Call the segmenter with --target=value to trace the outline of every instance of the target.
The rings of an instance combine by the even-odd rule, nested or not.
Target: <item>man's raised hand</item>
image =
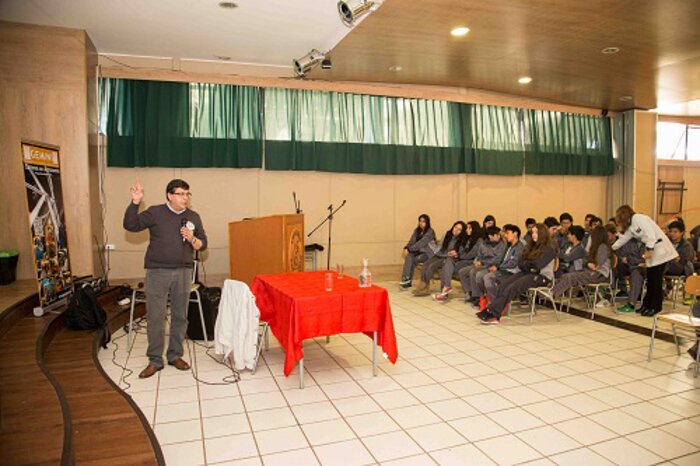
[[[144,195],[144,191],[142,186],[139,180],[137,180],[135,184],[130,188],[132,203],[136,204],[136,205],[140,204],[141,201]]]

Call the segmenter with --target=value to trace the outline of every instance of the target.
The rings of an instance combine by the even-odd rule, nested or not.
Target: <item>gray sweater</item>
[[[595,260],[597,267],[595,271],[599,273],[605,277],[609,277],[611,270],[611,261],[609,255],[610,249],[606,244],[601,244],[598,249]]]
[[[144,267],[148,269],[161,268],[169,269],[186,267],[190,269],[193,265],[193,249],[190,243],[183,240],[180,231],[183,225],[183,220],[191,222],[195,226],[193,235],[202,242],[201,252],[207,248],[207,237],[200,216],[195,212],[189,209],[179,214],[172,211],[166,204],[162,204],[149,207],[144,212],[138,213],[139,205],[130,203],[124,214],[123,225],[126,230],[132,232],[139,232],[149,228],[150,240],[145,256]]]
[[[430,258],[433,254],[430,244],[435,240],[435,233],[433,229],[429,228],[422,236],[419,240],[417,237],[417,233],[415,229],[409,241],[404,248],[405,249],[412,253],[426,253]]]
[[[695,255],[695,252],[691,243],[687,239],[682,237],[679,243],[675,243],[673,244],[675,248],[679,255],[679,265],[683,268],[684,272],[683,274],[687,276],[692,275],[694,272],[693,260]]]
[[[512,274],[520,272],[518,265],[522,251],[524,247],[522,243],[519,241],[514,245],[508,244],[507,248],[499,265],[498,266],[499,271],[507,272]]]
[[[616,251],[617,256],[621,259],[626,257],[628,267],[631,269],[638,268],[641,264],[646,262],[642,256],[645,251],[644,245],[635,239],[628,242]]]
[[[582,243],[579,243],[572,247],[570,243],[566,243],[570,245],[563,251],[559,251],[559,255],[560,263],[559,268],[563,273],[583,270],[583,268],[587,252]]]
[[[492,242],[484,239],[475,246],[476,251],[474,257],[474,261],[479,261],[483,267],[488,267],[492,265],[497,265],[500,263],[506,248],[506,243],[503,241]]]

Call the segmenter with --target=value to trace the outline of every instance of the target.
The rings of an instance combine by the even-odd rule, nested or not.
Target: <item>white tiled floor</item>
[[[200,383],[190,374],[167,367],[149,380],[139,380],[136,375],[145,365],[145,331],[136,336],[131,357],[125,352],[126,338],[117,339],[116,361],[135,371],[125,380],[131,385],[127,390],[153,426],[169,465],[230,464],[300,465],[427,464],[559,464],[563,465],[648,464],[700,465],[700,378],[693,380],[687,355],[677,356],[672,344],[657,340],[654,362],[646,363],[648,337],[565,314],[558,323],[550,310],[541,310],[530,327],[524,315],[503,320],[500,326],[480,326],[471,309],[458,299],[445,304],[399,292],[395,283],[384,283],[390,293],[400,358],[396,366],[382,360],[378,377],[371,377],[371,342],[365,335],[340,335],[327,344],[324,338],[305,342],[306,389],[299,391],[296,371],[287,379],[282,374],[284,354],[273,338],[254,376],[245,371],[239,384],[221,384],[232,372],[209,358],[202,347],[189,343],[189,354],[184,355],[198,372]],[[111,364],[113,345],[99,357],[107,373],[126,388],[122,370]]]

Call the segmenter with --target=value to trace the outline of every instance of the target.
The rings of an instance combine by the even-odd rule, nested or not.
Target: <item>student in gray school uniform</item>
[[[564,250],[560,250],[558,256],[560,261],[558,271],[554,274],[557,278],[561,277],[563,274],[583,270],[587,253],[582,243],[585,232],[582,226],[575,225],[568,228],[567,237],[567,246]]]
[[[640,300],[646,273],[646,262],[642,256],[645,248],[638,240],[634,239],[624,245],[615,252],[618,258],[618,263],[617,267],[613,272],[618,279],[618,286],[623,292],[625,288],[624,278],[629,277],[629,289],[627,293],[627,303],[618,308],[618,312],[627,313],[635,312],[636,307]],[[618,237],[615,224],[607,224],[605,228],[608,235],[608,240],[609,244],[614,244]]]
[[[481,228],[480,224],[476,221],[469,221],[466,225],[466,240],[459,249],[456,256],[448,256],[443,264],[441,272],[441,284],[448,283],[447,291],[443,285],[440,295],[444,293],[445,299],[451,291],[451,279],[463,268],[473,264],[475,254],[478,249],[478,245],[483,242]]]
[[[524,247],[526,245],[531,237],[531,229],[535,226],[537,222],[534,218],[527,218],[525,222],[525,232],[526,232],[523,236],[522,235],[520,240]]]
[[[434,248],[434,255],[424,263],[421,273],[421,280],[412,293],[417,296],[426,296],[430,294],[430,282],[434,274],[445,262],[448,257],[457,257],[459,250],[466,240],[466,225],[463,221],[458,221],[453,224],[452,228],[447,231],[438,245]],[[442,287],[449,286],[451,284],[449,283],[441,283]]]
[[[459,271],[459,275],[460,281],[465,292],[465,300],[468,294],[471,303],[477,306],[481,294],[479,289],[473,285],[479,280],[483,279],[483,275],[488,274],[488,268],[493,265],[497,266],[501,259],[506,248],[505,244],[501,239],[500,230],[497,226],[493,226],[486,229],[486,239],[477,246],[477,250],[474,256],[474,263],[470,266],[466,266]]]
[[[567,249],[569,245],[568,235],[570,227],[573,225],[573,217],[567,212],[563,212],[559,217],[559,229],[556,233],[554,237],[559,249],[559,253],[561,253]]]
[[[613,251],[608,243],[608,237],[605,228],[601,226],[596,226],[591,233],[591,247],[588,258],[588,262],[584,270],[565,274],[556,281],[552,289],[552,294],[555,299],[561,296],[571,288],[575,286],[583,286],[592,283],[600,283],[610,279],[611,267]]]
[[[679,256],[668,262],[666,266],[665,274],[675,276],[688,276],[694,274],[693,259],[695,254],[691,243],[684,237],[685,229],[684,223],[677,221],[673,221],[668,226],[668,236],[675,249]]]
[[[433,251],[429,245],[435,241],[435,235],[434,231],[431,227],[430,218],[428,214],[421,214],[418,218],[418,224],[413,232],[409,241],[404,247],[403,251],[404,265],[401,280],[401,287],[405,289],[411,287],[413,277],[416,265],[425,262],[433,255]]]
[[[521,231],[516,225],[506,224],[503,228],[505,240],[507,248],[498,266],[490,266],[487,274],[483,275],[482,281],[477,281],[476,286],[480,294],[479,309],[481,310],[485,309],[489,301],[489,296],[493,295],[501,280],[504,278],[520,272],[518,264],[524,246],[520,240]]]

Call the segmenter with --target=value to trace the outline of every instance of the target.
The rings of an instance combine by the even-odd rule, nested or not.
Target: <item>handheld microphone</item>
[[[181,220],[181,227],[185,227],[187,225],[188,221],[187,219],[183,217]],[[183,235],[182,241],[185,242],[186,240],[186,239]]]

